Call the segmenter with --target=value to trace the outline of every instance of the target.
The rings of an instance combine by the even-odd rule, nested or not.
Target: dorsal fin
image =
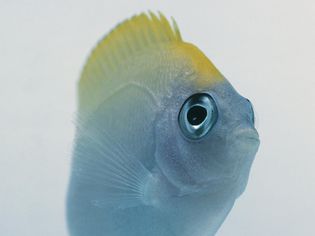
[[[120,24],[99,42],[89,57],[83,70],[79,83],[79,113],[85,112],[91,108],[84,109],[87,106],[91,106],[95,108],[105,94],[100,91],[100,87],[109,80],[117,80],[120,78],[113,78],[117,70],[121,70],[121,65],[125,62],[127,58],[131,58],[136,54],[149,47],[157,46],[172,42],[182,42],[181,36],[174,19],[172,27],[165,17],[160,12],[158,16],[150,12],[148,14],[142,13],[127,20]]]

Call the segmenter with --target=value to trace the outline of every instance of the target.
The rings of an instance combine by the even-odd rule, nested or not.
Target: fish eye
[[[201,138],[206,135],[209,131],[214,125],[216,123],[218,114],[216,105],[213,99],[210,95],[202,93],[198,93],[193,95],[186,100],[181,108],[178,119],[179,125],[183,134],[187,137],[191,139],[197,139]]]

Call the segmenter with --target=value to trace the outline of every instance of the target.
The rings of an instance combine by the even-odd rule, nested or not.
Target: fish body
[[[101,41],[92,52],[83,70],[78,86],[79,102],[71,172],[67,201],[67,216],[70,236],[189,236],[193,235],[208,236],[214,235],[231,209],[236,199],[245,189],[251,165],[259,145],[258,134],[254,126],[254,116],[251,103],[239,94],[201,51],[193,45],[183,41],[175,22],[172,27],[164,16],[151,14],[138,15],[122,23]]]

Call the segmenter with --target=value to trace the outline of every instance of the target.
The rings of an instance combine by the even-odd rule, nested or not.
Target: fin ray
[[[105,207],[114,206],[120,208],[127,208],[144,204],[143,199],[144,191],[146,183],[151,176],[151,173],[137,160],[127,155],[121,144],[112,146],[110,151],[105,144],[101,145],[96,137],[95,137],[86,133],[81,138],[82,142],[78,142],[88,144],[77,147],[76,158],[76,166],[78,167],[73,169],[73,173],[81,183],[98,186],[98,188],[104,188],[105,191],[102,195],[91,200],[99,207]],[[86,148],[91,141],[96,145],[96,149],[93,154],[93,162],[90,161],[86,154],[87,150]],[[105,155],[106,159],[96,158],[97,157],[104,157]],[[80,167],[84,166],[85,172]],[[92,155],[89,150],[89,155]]]
[[[119,75],[124,67],[128,66],[127,62],[132,60],[138,54],[152,48],[158,49],[164,45],[170,43],[182,42],[181,36],[174,20],[171,25],[162,13],[155,14],[149,11],[147,14],[143,13],[135,16],[121,23],[102,39],[92,51],[82,72],[79,82],[79,107],[80,113],[85,113],[94,109],[104,100],[104,92],[112,90],[108,84],[118,86],[125,81],[128,77]]]

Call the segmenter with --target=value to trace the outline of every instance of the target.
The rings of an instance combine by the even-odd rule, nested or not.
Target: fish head
[[[250,168],[259,145],[259,137],[254,124],[254,114],[252,105],[249,100],[240,95],[224,77],[220,74],[209,60],[199,51],[198,59],[190,53],[179,56],[181,61],[185,61],[180,67],[182,77],[174,80],[171,86],[172,95],[166,98],[163,104],[164,106],[157,119],[156,130],[156,158],[157,164],[163,173],[171,183],[179,189],[182,195],[197,193],[225,191],[233,191],[236,197],[243,192],[247,183]],[[187,63],[185,56],[189,58]],[[195,64],[197,59],[199,64]]]

